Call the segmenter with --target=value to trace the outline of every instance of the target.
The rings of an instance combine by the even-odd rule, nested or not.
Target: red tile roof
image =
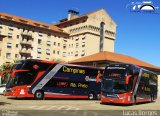
[[[84,20],[82,19],[88,18],[88,16],[101,10],[105,10],[102,8],[100,9],[99,9],[95,11],[90,12],[86,14],[80,16],[76,18],[69,20],[64,20],[63,22],[59,22],[56,24],[54,25],[59,26],[66,24],[67,23],[68,23],[79,20]],[[66,17],[65,19],[67,19]]]
[[[160,67],[155,66],[146,62],[140,60],[132,57],[131,56],[127,56],[122,54],[119,54],[111,52],[99,52],[101,53],[97,53],[89,56],[83,57],[79,59],[74,60],[68,63],[77,63],[86,62],[101,61],[109,61],[116,62],[125,63],[132,64],[148,68],[156,69],[160,70]]]
[[[0,19],[3,19],[12,21],[20,23],[29,25],[37,27],[39,27],[53,31],[59,32],[61,33],[68,34],[62,30],[62,29],[58,27],[53,25],[40,22],[32,20],[25,18],[24,18],[17,16],[12,15],[1,12],[0,13]]]

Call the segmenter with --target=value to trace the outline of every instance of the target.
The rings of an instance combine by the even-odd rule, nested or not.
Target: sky
[[[141,2],[144,0],[57,0],[4,0],[0,0],[0,12],[3,12],[14,15],[35,20],[42,22],[49,23],[55,23],[59,21],[59,20],[67,17],[67,11],[70,9],[78,10],[80,13],[80,15],[85,14],[89,12],[91,12],[101,8],[105,9],[109,15],[113,18],[117,25],[115,45],[115,52],[118,53],[131,56],[152,64],[158,66],[160,66],[160,8],[155,13],[137,12],[131,12],[128,6],[130,6],[131,2]],[[154,4],[154,6],[158,6],[160,7],[160,0],[151,0]],[[149,0],[145,0],[143,1],[147,1]]]

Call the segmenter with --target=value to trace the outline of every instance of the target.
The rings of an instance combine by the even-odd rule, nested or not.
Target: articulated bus
[[[100,99],[101,85],[100,79],[99,78],[96,80],[99,74],[103,73],[104,69],[91,67],[82,66],[78,65],[66,64],[57,63],[49,61],[41,60],[29,59],[27,60],[23,60],[19,62],[19,63],[15,65],[11,72],[11,77],[6,86],[6,95],[10,96],[21,97],[29,97],[37,99],[52,98],[72,98],[91,99]]]
[[[119,63],[115,64],[110,64],[106,66],[103,77],[102,78],[102,89],[101,102],[104,103],[109,103],[128,104],[134,104],[142,102],[151,102],[157,99],[158,83],[158,79],[157,75],[153,72],[147,70],[134,65],[128,64],[122,64]]]

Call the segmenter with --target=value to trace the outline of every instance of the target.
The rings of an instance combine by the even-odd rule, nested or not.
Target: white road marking
[[[80,110],[80,108],[67,105],[62,105],[48,106],[43,106],[36,105],[32,106],[29,106],[29,109],[38,110]]]

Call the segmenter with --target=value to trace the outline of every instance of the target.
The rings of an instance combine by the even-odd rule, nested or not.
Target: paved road
[[[104,105],[100,104],[100,101],[92,100],[93,101],[89,100],[42,100],[18,99],[14,99],[10,97],[9,98],[5,96],[0,96],[0,109],[3,110],[25,110],[32,111],[36,110],[41,111],[47,111],[70,110],[82,111],[83,110],[88,111],[86,110],[98,111],[103,110],[101,111],[112,110],[122,110],[120,111],[127,110],[160,110],[160,98],[156,100],[157,101],[153,103],[137,104],[139,105],[130,106],[126,106],[108,105]]]

